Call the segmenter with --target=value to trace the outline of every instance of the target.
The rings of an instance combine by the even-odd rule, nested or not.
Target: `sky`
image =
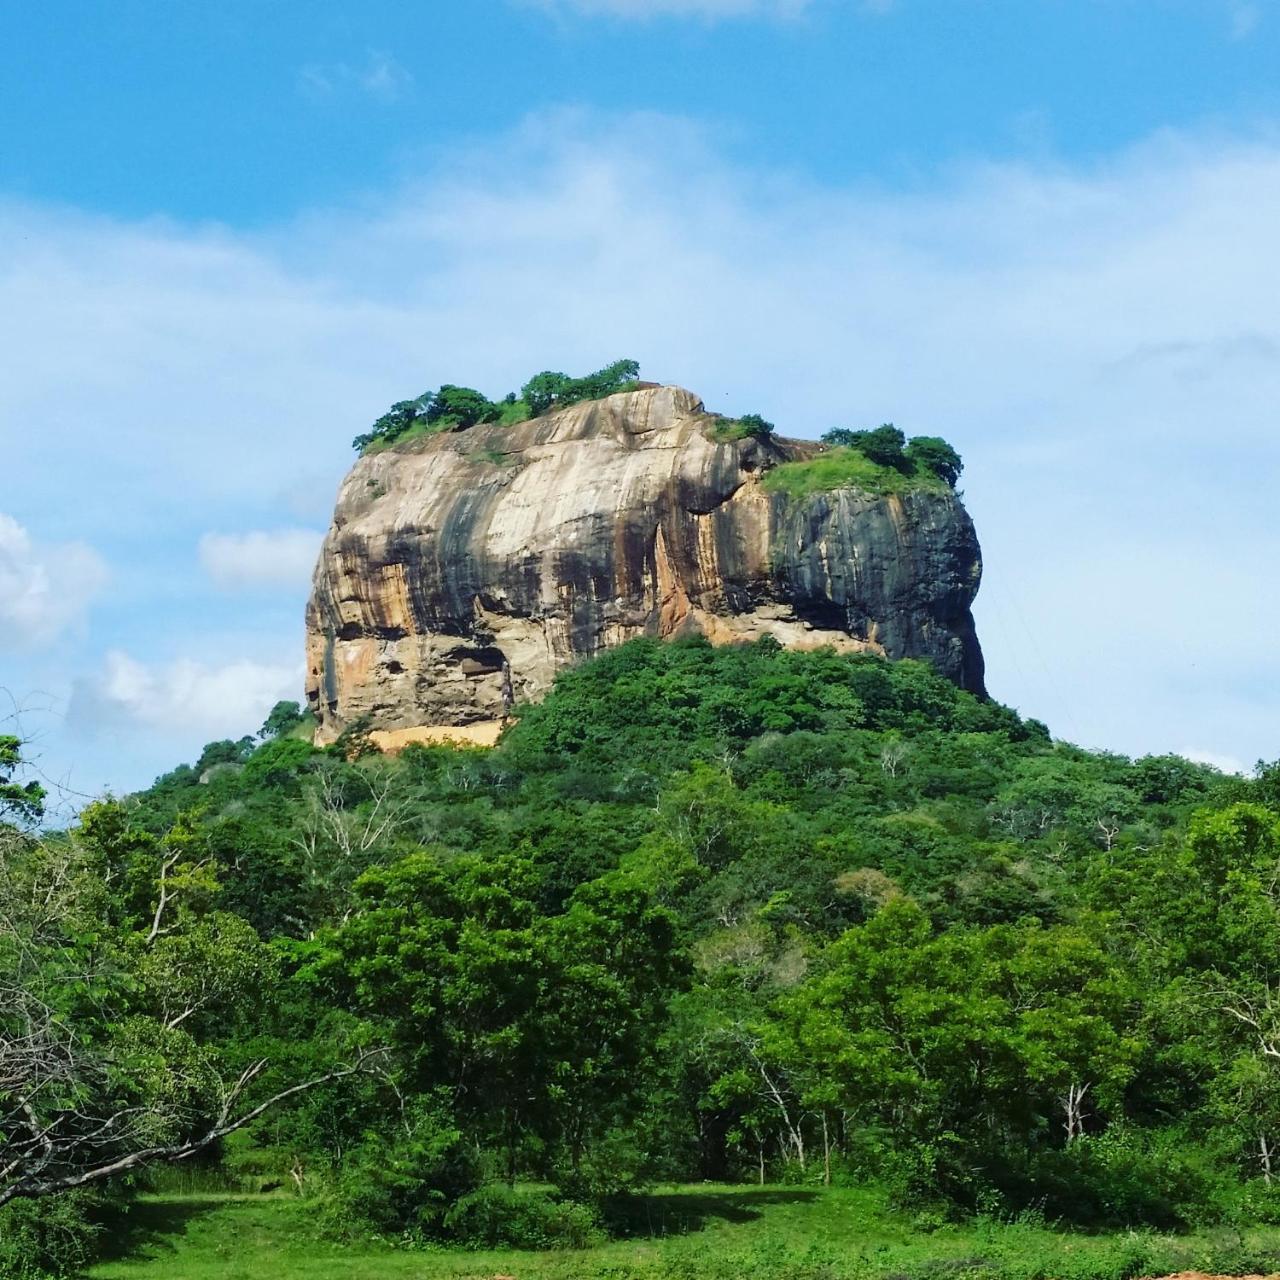
[[[1280,400],[1280,0],[361,0],[223,0],[217,7],[141,0],[54,0],[0,8],[0,718],[19,730],[65,809],[102,792],[136,789],[217,738],[254,732],[275,700],[302,696],[302,615],[315,556],[356,436],[392,402],[449,380],[501,395],[544,367],[581,372],[631,356],[647,378],[689,386],[717,411],[762,413],[790,436],[883,423],[950,439],[966,460],[962,486],[984,548],[985,578],[975,609],[992,694],[1074,742],[1133,755],[1176,750],[1235,770],[1280,757],[1280,687],[1271,673],[1280,628],[1277,410]]]

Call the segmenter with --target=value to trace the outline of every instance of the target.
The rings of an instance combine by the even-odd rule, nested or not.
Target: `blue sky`
[[[1243,765],[1280,755],[1273,657],[1280,609],[1270,596],[1280,530],[1269,509],[1279,454],[1273,423],[1280,392],[1280,248],[1274,230],[1280,187],[1280,7],[1271,0],[474,0],[463,4],[228,2],[212,6],[67,1],[0,14],[0,595],[0,679],[39,749],[41,768],[77,795],[138,786],[215,737],[253,730],[270,701],[300,690],[301,616],[311,561],[355,435],[391,400],[449,379],[501,393],[542,367],[591,368],[624,354],[722,408],[761,410],[794,435],[883,421],[951,438],[968,460],[964,488],[984,544],[988,571],[977,611],[994,693],[1076,741],[1131,752],[1179,750]]]

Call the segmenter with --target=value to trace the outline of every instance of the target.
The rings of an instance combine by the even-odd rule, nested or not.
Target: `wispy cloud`
[[[199,543],[199,561],[216,585],[226,589],[276,587],[282,586],[300,588],[309,581],[323,535],[319,531],[304,529],[283,529],[268,532],[257,531],[241,534],[204,534]]]
[[[1279,755],[1280,692],[1271,676],[1280,606],[1264,568],[1280,559],[1280,532],[1258,479],[1280,467],[1273,417],[1280,398],[1279,249],[1270,212],[1280,200],[1280,145],[1268,140],[1162,138],[1096,167],[974,165],[911,195],[840,189],[726,165],[706,136],[676,120],[560,116],[535,120],[515,136],[468,153],[368,208],[319,213],[266,235],[76,219],[37,206],[0,206],[0,344],[8,356],[0,432],[6,443],[6,477],[28,506],[74,508],[88,542],[123,526],[140,545],[190,545],[200,530],[256,529],[302,466],[338,478],[352,457],[347,443],[394,399],[452,380],[501,394],[540,368],[592,369],[620,355],[640,358],[646,376],[685,383],[722,411],[756,410],[796,435],[891,420],[910,432],[946,435],[965,454],[967,497],[983,538],[988,574],[977,606],[994,693],[1086,743],[1140,751],[1200,742],[1243,760]],[[160,576],[150,597],[137,585],[137,638],[111,637],[122,658],[88,682],[102,706],[180,708],[165,689],[218,687],[155,656],[149,631],[176,607]],[[223,652],[290,654],[300,642],[293,604],[268,636]],[[254,542],[221,547],[226,577],[251,580]],[[265,606],[258,594],[238,614],[245,631]]]
[[[1244,776],[1251,771],[1243,762],[1234,756],[1198,748],[1184,748],[1177,753],[1189,760],[1199,763],[1209,765],[1224,773]]]
[[[37,544],[26,528],[11,517],[0,512],[0,648],[21,648],[47,643],[81,619],[109,577],[105,562],[92,548],[82,542]]]
[[[1228,11],[1230,38],[1234,40],[1246,39],[1253,34],[1262,21],[1262,12],[1260,4],[1249,0],[1229,0]]]
[[[299,697],[303,675],[302,661],[272,664],[246,658],[215,665],[184,658],[160,664],[147,664],[122,651],[109,651],[98,671],[75,680],[67,718],[75,727],[91,732],[117,732],[138,728],[174,731],[175,727],[201,741],[211,737],[238,736],[254,731],[276,700]]]
[[[383,102],[393,102],[405,96],[412,87],[413,77],[410,71],[386,52],[370,51],[362,62],[354,64],[344,62],[308,64],[298,71],[297,80],[299,91],[314,99],[328,98],[337,94],[354,92],[366,95]]]

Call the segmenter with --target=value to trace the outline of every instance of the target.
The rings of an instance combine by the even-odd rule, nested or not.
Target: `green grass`
[[[978,1223],[929,1229],[887,1210],[879,1193],[867,1189],[699,1186],[668,1189],[637,1201],[632,1238],[577,1252],[476,1251],[339,1245],[318,1236],[315,1203],[280,1194],[254,1197],[215,1194],[144,1197],[113,1244],[114,1257],[92,1270],[94,1280],[471,1280],[511,1275],[519,1280],[895,1280],[1123,1280],[1193,1268],[1234,1273],[1275,1270],[1280,1261],[1280,1228],[1175,1237],[1128,1233],[1089,1235],[1061,1232],[1033,1223]]]
[[[785,493],[794,498],[845,488],[855,488],[879,495],[898,494],[915,491],[950,493],[951,489],[944,479],[921,467],[907,473],[875,463],[853,448],[835,447],[808,460],[783,463],[764,474],[761,482],[767,491]]]
[[[500,404],[500,414],[495,425],[506,427],[526,421],[532,416],[529,404],[521,399],[509,404],[504,402]]]
[[[421,419],[401,434],[388,438],[384,437],[370,442],[361,452],[361,456],[369,456],[391,449],[395,449],[422,438],[455,430],[458,426],[458,419],[444,416],[431,424]],[[500,403],[497,407],[501,412],[491,425],[506,427],[528,420],[531,416],[529,405],[524,401],[518,400],[513,403]]]
[[[767,438],[768,433],[762,433],[758,428],[736,419],[716,417],[709,429],[709,437],[717,443],[730,443],[754,437]]]
[[[433,423],[428,423],[424,420],[420,420],[403,433],[392,438],[382,438],[372,441],[363,449],[361,456],[370,456],[391,449],[396,449],[415,440],[453,430],[455,426],[454,419],[442,418]]]

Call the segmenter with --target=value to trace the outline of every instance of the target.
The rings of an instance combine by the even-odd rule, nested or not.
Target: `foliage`
[[[903,432],[889,423],[872,430],[831,429],[820,438],[831,452],[807,462],[788,464],[786,475],[771,482],[795,496],[848,485],[880,493],[902,492],[914,488],[937,489],[954,488],[964,467],[961,458],[954,448],[939,437],[921,436],[907,440]]]
[[[953,447],[940,437],[921,436],[910,439],[905,448],[904,455],[907,461],[914,463],[917,471],[926,470],[936,475],[954,488],[963,469],[963,463],[960,456]]]
[[[44,811],[45,789],[36,781],[19,782],[15,777],[22,765],[22,740],[13,735],[0,735],[0,823],[8,815],[22,821],[38,821]]]
[[[0,961],[25,1000],[0,1011],[0,1058],[36,1013],[74,1068],[39,1095],[64,1140],[84,1136],[85,1117],[144,1115],[120,1153],[180,1144],[215,1130],[227,1089],[254,1063],[245,1103],[299,1081],[323,1081],[255,1120],[225,1160],[324,1199],[331,1228],[410,1241],[591,1246],[599,1231],[632,1232],[659,1179],[790,1183],[800,1191],[872,1184],[943,1234],[957,1217],[1044,1211],[1085,1226],[1169,1229],[1280,1218],[1269,1182],[1280,1129],[1280,824],[1273,767],[1249,781],[1169,755],[1135,760],[1055,742],[1041,724],[955,688],[924,663],[692,640],[631,642],[566,671],[489,752],[425,745],[386,758],[359,729],[339,749],[318,750],[292,732],[216,743],[139,795],[89,806],[72,832],[39,840],[9,828],[0,891]],[[1024,1258],[1006,1236],[968,1243],[991,1273],[1034,1274],[1050,1254],[1042,1236]],[[0,1091],[0,1119],[9,1145],[34,1140],[17,1093]],[[1144,1242],[1140,1253],[1090,1254],[1089,1266],[1118,1275],[1159,1255]],[[334,1079],[325,1073],[362,1046],[382,1048],[374,1070]],[[788,1274],[783,1263],[739,1257],[740,1273]],[[671,1275],[706,1259],[666,1254]]]
[[[282,701],[276,703],[268,714],[257,736],[262,740],[274,739],[286,736],[303,724],[305,716],[299,704],[295,701]]]
[[[775,433],[775,425],[756,413],[749,413],[732,419],[717,417],[711,428],[711,438],[720,443],[727,443],[751,438],[766,440]]]
[[[640,368],[635,360],[619,360],[592,374],[576,378],[550,370],[536,375],[525,384],[518,396],[513,391],[495,403],[475,389],[445,383],[437,391],[424,393],[416,399],[396,402],[368,430],[353,440],[353,449],[363,454],[443,431],[465,430],[482,422],[508,426],[581,401],[601,398],[633,387]]]
[[[97,1198],[80,1190],[52,1200],[12,1202],[0,1209],[0,1280],[51,1280],[82,1275],[84,1267],[96,1257],[103,1227],[96,1219],[101,1206]]]
[[[451,429],[464,429],[482,421],[492,421],[497,415],[497,407],[481,393],[471,388],[457,386],[452,384],[445,384],[432,396],[425,415],[428,424]]]
[[[931,469],[918,464],[904,453],[901,464],[892,465],[872,460],[862,449],[848,446],[837,446],[808,459],[782,463],[763,474],[762,482],[767,491],[787,492],[793,499],[843,488],[857,489],[879,495],[903,494],[920,491],[948,493],[951,485]]]
[[[577,1214],[534,1188],[483,1189],[458,1214],[480,1224],[469,1250],[409,1249],[378,1242],[338,1243],[319,1234],[315,1201],[284,1196],[192,1196],[149,1199],[137,1208],[134,1238],[143,1256],[96,1267],[95,1280],[209,1280],[233,1274],[245,1280],[333,1280],[341,1276],[376,1276],[383,1280],[463,1280],[467,1277],[513,1275],[530,1280],[886,1280],[936,1280],[953,1275],[970,1280],[1124,1280],[1196,1269],[1237,1274],[1274,1272],[1280,1251],[1280,1234],[1273,1228],[1206,1230],[1178,1237],[1140,1230],[1085,1234],[1061,1229],[1034,1212],[1007,1218],[988,1216],[957,1224],[890,1210],[877,1190],[770,1185],[732,1186],[706,1183],[658,1191],[630,1202],[627,1238],[580,1248],[560,1237],[560,1248],[534,1253],[499,1241],[534,1218],[535,1231],[525,1236],[533,1246],[542,1214]],[[517,1196],[533,1205],[508,1203]]]
[[[596,372],[580,378],[571,378],[562,373],[547,371],[537,374],[521,389],[520,397],[529,407],[531,417],[541,416],[554,407],[561,408],[586,400],[601,398],[628,389],[639,376],[639,363],[633,360],[625,359],[615,362]]]

